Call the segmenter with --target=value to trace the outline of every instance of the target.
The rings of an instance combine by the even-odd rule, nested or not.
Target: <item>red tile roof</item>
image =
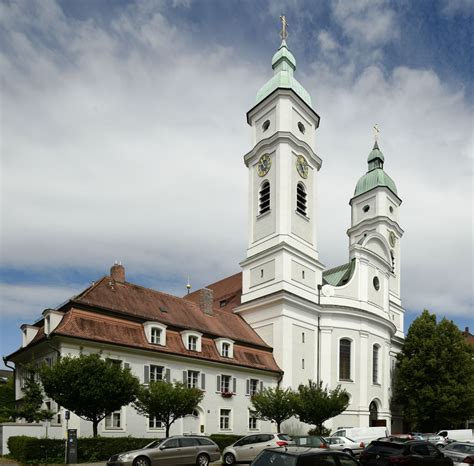
[[[266,349],[259,349],[239,344],[234,344],[234,355],[232,359],[222,357],[218,352],[213,338],[202,336],[202,352],[187,350],[183,343],[179,331],[166,329],[166,346],[152,344],[147,341],[142,324],[117,317],[105,316],[92,311],[86,311],[73,308],[68,311],[59,325],[53,333],[58,335],[81,338],[82,339],[153,351],[159,353],[178,355],[224,363],[277,372],[281,372],[275,361],[271,352]]]

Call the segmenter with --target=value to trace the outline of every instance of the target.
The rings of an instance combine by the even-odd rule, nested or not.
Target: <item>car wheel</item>
[[[342,451],[349,454],[349,455],[353,456],[353,454],[352,450],[348,449],[343,449]]]
[[[226,465],[234,465],[235,463],[235,458],[233,454],[230,453],[226,453],[223,459],[223,463]]]
[[[133,462],[133,466],[149,466],[151,465],[150,461],[147,457],[143,456],[140,456],[136,458],[135,459]]]
[[[199,454],[196,460],[196,465],[199,466],[208,466],[210,462],[210,458],[205,454]]]

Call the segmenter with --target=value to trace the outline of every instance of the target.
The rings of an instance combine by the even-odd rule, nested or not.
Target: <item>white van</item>
[[[386,427],[342,427],[335,431],[330,437],[347,437],[357,442],[364,442],[366,445],[372,441],[383,437],[387,437],[389,433]]]
[[[473,429],[459,429],[457,430],[442,430],[435,434],[435,436],[431,437],[430,441],[434,443],[439,446],[443,446],[447,444],[448,440],[465,441],[474,441],[474,433]]]

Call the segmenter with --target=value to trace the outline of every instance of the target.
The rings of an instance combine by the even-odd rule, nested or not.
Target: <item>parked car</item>
[[[403,466],[453,466],[452,458],[447,457],[429,442],[417,440],[409,440],[404,442],[382,441],[376,441],[372,442],[365,450],[361,452],[359,460],[363,466],[386,466],[403,464]]]
[[[454,442],[444,447],[443,451],[444,455],[451,458],[453,461],[455,466],[465,466],[469,464],[474,464],[474,443],[464,442]]]
[[[260,433],[246,436],[240,439],[233,444],[225,448],[222,455],[224,465],[232,465],[236,463],[251,463],[260,452],[266,448],[273,447],[280,447],[287,446],[292,440],[290,436],[281,433],[273,434]]]
[[[155,440],[141,449],[126,452],[111,456],[107,462],[107,466],[160,466],[187,465],[208,466],[210,462],[217,461],[220,457],[220,451],[217,445],[213,441],[206,437],[202,436],[175,436],[164,439]]]
[[[314,448],[324,448],[328,449],[329,445],[327,441],[323,437],[319,436],[306,436],[292,436],[292,442],[297,446],[309,447]]]
[[[357,442],[363,441],[367,445],[373,440],[378,439],[382,437],[387,437],[389,433],[387,428],[378,426],[379,427],[338,427],[331,437],[347,437],[352,439]]]
[[[267,449],[260,453],[258,457],[251,463],[251,466],[359,466],[358,462],[348,454],[342,452],[332,451],[325,449],[311,448],[292,446],[284,448],[272,449]]]
[[[337,450],[345,452],[353,456],[355,455],[359,455],[365,447],[364,442],[357,442],[347,437],[325,437],[325,440],[329,443],[329,448],[333,450]]]

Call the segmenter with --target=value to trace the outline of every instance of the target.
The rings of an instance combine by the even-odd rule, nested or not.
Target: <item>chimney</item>
[[[199,305],[201,310],[206,314],[212,316],[213,314],[213,290],[205,288],[199,290]]]
[[[125,281],[125,270],[124,266],[120,263],[116,263],[111,267],[110,274],[113,281],[120,283],[124,283]]]

